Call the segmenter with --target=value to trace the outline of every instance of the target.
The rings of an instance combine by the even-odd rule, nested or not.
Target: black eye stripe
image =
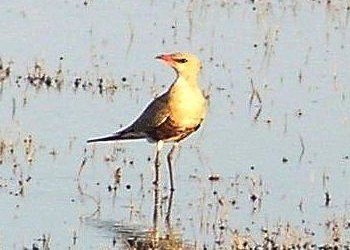
[[[182,59],[174,59],[175,62],[180,63],[186,63],[188,60],[184,58],[180,58]]]

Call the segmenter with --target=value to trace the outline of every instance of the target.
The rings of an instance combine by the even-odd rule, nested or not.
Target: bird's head
[[[197,77],[198,74],[201,68],[201,64],[198,58],[194,55],[190,53],[186,52],[175,52],[177,53],[166,54],[162,54],[154,58],[159,59],[163,61],[168,65],[172,67],[177,73],[178,74],[186,78],[193,77]]]

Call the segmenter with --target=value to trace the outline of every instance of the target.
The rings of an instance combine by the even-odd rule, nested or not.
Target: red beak
[[[165,61],[163,62],[169,63],[173,62],[173,59],[171,54],[161,54],[163,55],[159,55],[154,58],[159,59]]]

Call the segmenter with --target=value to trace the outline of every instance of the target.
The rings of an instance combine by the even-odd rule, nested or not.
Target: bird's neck
[[[196,87],[197,87],[197,75],[193,74],[177,74],[177,77],[174,83],[183,84],[185,84],[189,86]]]

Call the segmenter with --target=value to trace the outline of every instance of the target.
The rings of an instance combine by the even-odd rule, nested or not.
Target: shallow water
[[[261,229],[290,228],[320,244],[334,242],[334,225],[339,225],[342,243],[349,242],[349,194],[346,188],[349,181],[349,84],[348,10],[342,2],[325,4],[290,1],[280,3],[213,1],[184,1],[171,3],[153,0],[134,5],[122,1],[52,2],[5,1],[0,11],[1,55],[4,67],[11,66],[11,75],[0,83],[0,140],[6,145],[1,155],[0,176],[0,249],[15,249],[43,245],[43,237],[49,238],[51,249],[125,249],[125,239],[146,234],[153,226],[153,165],[154,145],[143,142],[86,146],[86,138],[110,133],[132,121],[152,97],[164,91],[174,78],[174,72],[152,58],[162,52],[186,50],[197,54],[203,62],[201,85],[210,96],[209,112],[203,128],[183,144],[176,160],[176,187],[171,208],[171,228],[190,247],[215,249],[232,245],[233,231],[252,235],[258,241],[262,239]],[[24,77],[34,73],[35,63],[40,64],[40,72],[62,81],[60,87],[30,84]],[[164,220],[169,199],[167,170],[164,157],[162,177],[162,204],[159,222],[161,233],[169,229]],[[122,174],[120,184],[115,183],[114,171],[121,167]],[[102,78],[104,90],[99,94],[98,78]],[[219,181],[208,181],[209,175],[219,175]],[[77,78],[82,78],[79,87],[74,87]],[[83,158],[86,162],[78,175]],[[116,191],[108,191],[108,187],[115,187]],[[279,236],[282,243],[288,237]]]

